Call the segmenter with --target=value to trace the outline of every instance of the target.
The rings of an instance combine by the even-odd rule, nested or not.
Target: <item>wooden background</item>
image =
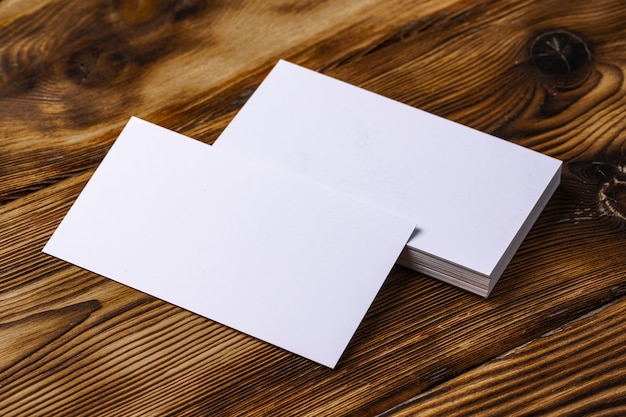
[[[2,0],[0,6],[0,414],[4,416],[169,416],[317,415],[330,416],[481,415],[626,415],[626,80],[626,5],[623,0],[314,1],[90,0]],[[394,269],[335,370],[331,370],[41,253],[41,249],[132,114],[211,144],[280,57],[564,160],[563,183],[487,300],[400,267]]]

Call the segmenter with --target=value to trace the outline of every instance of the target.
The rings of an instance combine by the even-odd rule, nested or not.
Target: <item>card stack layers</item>
[[[415,221],[418,227],[398,261],[402,265],[483,296],[487,297],[560,182],[561,161],[290,63],[281,60],[270,73],[214,144],[218,148],[242,154],[298,175],[306,176],[362,201],[379,206]]]

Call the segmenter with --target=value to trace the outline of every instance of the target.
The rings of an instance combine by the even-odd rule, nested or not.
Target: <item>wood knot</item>
[[[600,214],[611,218],[626,221],[626,165],[619,163],[614,163],[595,161],[578,161],[568,163],[570,172],[580,181],[581,190],[590,187],[587,191],[588,195],[598,196],[596,202]]]
[[[69,55],[66,62],[66,75],[76,83],[88,87],[95,87],[108,85],[118,77],[125,67],[125,60],[121,53],[114,50],[104,54],[99,46],[89,45]],[[109,47],[113,45],[105,45],[105,47]]]
[[[618,178],[613,178],[602,186],[599,193],[599,198],[600,206],[603,212],[608,215],[612,215],[626,221],[626,181]],[[623,172],[626,170],[622,168]]]
[[[566,75],[575,73],[586,68],[590,62],[591,58],[591,53],[586,43],[582,38],[575,34],[566,30],[553,30],[537,36],[532,43],[530,52],[534,63],[542,72],[553,75]]]

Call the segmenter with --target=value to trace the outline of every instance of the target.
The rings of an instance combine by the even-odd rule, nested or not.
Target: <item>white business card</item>
[[[412,221],[355,200],[311,181],[281,172],[234,154],[210,146],[133,117],[125,128],[45,247],[44,252],[164,300],[330,367],[334,367],[415,227]]]

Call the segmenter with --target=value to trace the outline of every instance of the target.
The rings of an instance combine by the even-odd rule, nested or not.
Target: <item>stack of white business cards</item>
[[[335,366],[395,261],[486,297],[559,183],[561,162],[553,159],[281,60],[212,147],[142,120],[132,118],[45,247],[43,251],[330,367]]]
[[[488,295],[560,182],[561,161],[555,159],[284,61],[280,61],[218,139],[214,146],[251,157],[275,167],[316,180],[355,198],[387,209],[414,220],[417,228],[400,259],[400,264],[483,296]]]

